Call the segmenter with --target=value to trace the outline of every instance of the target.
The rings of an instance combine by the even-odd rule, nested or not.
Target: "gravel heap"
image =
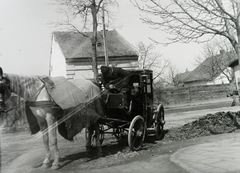
[[[207,136],[226,133],[230,133],[240,129],[240,111],[238,112],[218,112],[214,114],[209,114],[194,121],[186,124],[180,127],[176,128],[169,129],[167,133],[165,135],[165,139],[168,140],[181,140],[195,138],[203,136]]]

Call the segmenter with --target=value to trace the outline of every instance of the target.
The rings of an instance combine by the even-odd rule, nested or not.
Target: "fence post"
[[[189,85],[188,90],[188,101],[191,102],[191,87]]]

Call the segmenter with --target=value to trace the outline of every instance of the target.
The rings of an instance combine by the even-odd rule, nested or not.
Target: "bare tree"
[[[240,61],[240,0],[175,0],[167,1],[151,0],[147,1],[143,0],[141,1],[133,0],[133,2],[146,16],[142,17],[142,21],[150,25],[155,29],[159,29],[168,34],[169,43],[182,42],[187,43],[193,41],[197,42],[201,42],[206,41],[216,36],[221,36],[225,38],[230,42],[237,54]]]
[[[229,63],[236,59],[236,55],[233,49],[227,44],[222,40],[214,40],[216,41],[210,43],[206,43],[204,47],[204,51],[202,56],[196,59],[196,64],[202,69],[200,69],[202,73],[206,74],[213,80],[218,76],[222,76],[222,78],[227,78],[227,80],[231,83],[234,78],[234,74],[232,68],[228,67]]]
[[[168,69],[168,74],[167,72],[164,82],[165,80],[166,85],[171,86],[178,87],[180,83],[179,77],[178,73],[179,74],[178,70],[177,70],[176,66],[174,66],[171,62]]]
[[[147,45],[141,42],[140,41],[137,45],[137,49],[139,56],[138,62],[141,68],[144,69],[150,69],[154,71],[154,75],[153,80],[160,77],[165,73],[166,69],[169,65],[169,61],[165,59],[163,59],[161,54],[157,53],[154,51],[156,47],[152,44]]]
[[[77,31],[87,37],[82,31],[89,28],[90,27],[92,27],[93,34],[92,35],[90,39],[91,39],[92,47],[92,67],[94,75],[94,77],[96,80],[98,75],[97,60],[97,34],[99,22],[99,17],[103,17],[100,14],[101,9],[104,9],[108,15],[108,9],[107,7],[117,3],[116,2],[115,0],[57,0],[61,5],[65,6],[69,10],[64,10],[65,13],[67,17],[67,21],[64,24],[71,26],[75,31]],[[77,17],[80,17],[81,20],[77,23],[83,24],[80,29],[78,26],[80,26],[75,24],[74,23],[72,19],[71,21],[71,17],[76,20]],[[71,16],[70,18],[69,12],[71,12]]]

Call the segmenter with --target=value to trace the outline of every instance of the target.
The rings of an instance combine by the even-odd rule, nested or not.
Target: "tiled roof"
[[[177,74],[175,78],[176,80],[180,82],[184,82],[185,78],[192,72],[190,71],[185,71],[187,72]]]

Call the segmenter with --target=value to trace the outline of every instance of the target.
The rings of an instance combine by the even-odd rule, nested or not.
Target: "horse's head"
[[[5,106],[5,101],[6,101],[10,98],[11,94],[10,87],[9,89],[10,83],[9,79],[8,79],[3,76],[3,71],[1,67],[0,68],[0,112],[4,110]]]

